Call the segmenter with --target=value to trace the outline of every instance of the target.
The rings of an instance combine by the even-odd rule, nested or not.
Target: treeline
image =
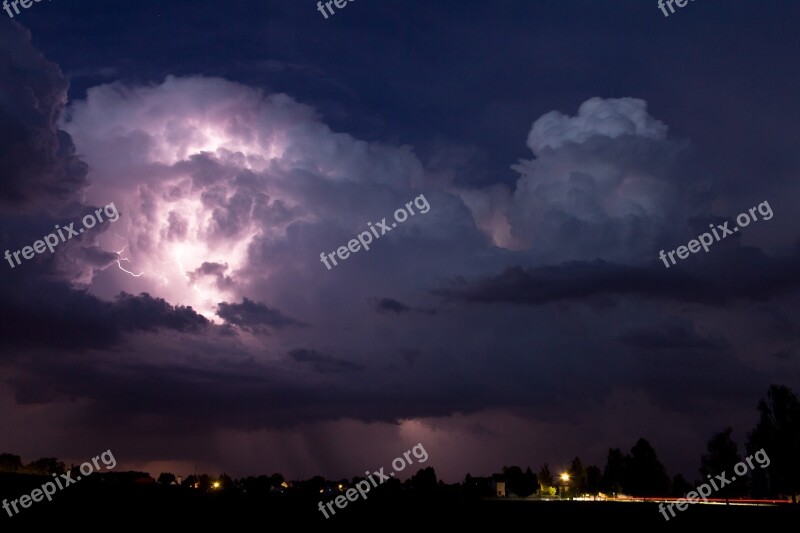
[[[0,472],[40,475],[63,474],[67,471],[64,463],[55,458],[40,458],[26,465],[23,464],[21,456],[8,453],[0,454]]]
[[[609,498],[621,494],[641,497],[682,496],[710,478],[726,473],[729,481],[733,476],[734,466],[759,452],[751,468],[714,494],[719,498],[738,498],[748,496],[756,498],[791,498],[794,502],[800,489],[800,402],[792,390],[786,386],[773,385],[768,389],[767,396],[758,403],[759,419],[755,427],[747,434],[743,456],[739,452],[739,445],[731,438],[732,428],[726,427],[711,437],[699,462],[700,481],[691,484],[679,474],[670,478],[652,445],[641,437],[626,454],[619,448],[609,448],[604,469],[594,465],[584,467],[579,457],[575,457],[566,473],[568,477],[561,480],[562,472],[551,472],[548,464],[544,464],[536,474],[528,467],[524,472],[519,466],[503,467],[503,479],[509,494],[524,497],[536,494],[577,496],[602,494]],[[468,489],[485,492],[484,478],[472,478],[468,473],[463,486]]]

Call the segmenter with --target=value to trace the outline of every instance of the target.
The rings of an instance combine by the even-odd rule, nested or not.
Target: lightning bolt
[[[130,259],[127,257],[122,257],[122,253],[124,252],[127,247],[127,239],[115,233],[118,238],[123,239],[126,243],[123,248],[118,251],[114,252],[118,256],[117,263],[119,268],[133,277],[140,277],[145,273],[141,271],[138,275],[122,267],[121,263],[124,261],[131,263]]]

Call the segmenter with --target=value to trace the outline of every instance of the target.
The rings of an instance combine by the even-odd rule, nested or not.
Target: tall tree
[[[584,494],[588,491],[588,480],[586,471],[582,464],[581,460],[576,456],[572,462],[568,473],[570,477],[570,481],[569,481],[571,492],[578,497]]]
[[[538,485],[536,477],[528,467],[524,473],[519,466],[513,466],[509,467],[503,466],[503,473],[506,478],[507,490],[517,496],[526,497],[536,492]]]
[[[752,474],[754,493],[758,495],[766,494],[791,496],[793,502],[796,503],[796,496],[800,489],[800,424],[800,401],[790,388],[778,385],[771,385],[767,393],[767,398],[760,401],[758,405],[760,416],[755,428],[748,435],[747,452],[752,455],[761,450],[760,454],[767,457],[769,464],[763,471],[758,463]]]
[[[551,472],[547,463],[544,463],[540,468],[538,476],[538,481],[540,485],[540,490],[544,491],[549,487],[554,486],[553,476]]]
[[[731,437],[733,429],[729,427],[711,437],[707,445],[707,453],[701,456],[701,465],[699,471],[704,481],[709,478],[715,479],[715,476],[723,473],[727,475],[726,479],[731,482],[718,490],[718,495],[727,500],[732,497],[743,496],[746,490],[746,478],[734,473],[734,466],[741,461],[741,457],[738,453],[738,447]],[[731,481],[733,477],[737,477],[735,481]]]
[[[669,493],[670,480],[664,467],[660,462],[654,449],[646,439],[640,438],[631,450],[630,456],[626,460],[626,473],[627,481],[626,492],[635,496],[663,496]]]
[[[613,496],[623,492],[623,486],[626,482],[626,459],[622,452],[619,448],[613,448],[609,450],[606,463],[601,480],[601,487],[602,491]]]
[[[530,466],[528,466],[524,474],[524,488],[525,496],[529,496],[535,494],[538,490],[539,486],[538,479],[535,473],[532,472]]]
[[[670,496],[678,498],[684,497],[688,492],[692,491],[695,487],[688,482],[681,474],[676,474],[673,478],[671,484]]]
[[[602,475],[601,470],[596,465],[591,465],[586,468],[587,486],[587,492],[592,495],[595,496],[600,492],[600,488]]]

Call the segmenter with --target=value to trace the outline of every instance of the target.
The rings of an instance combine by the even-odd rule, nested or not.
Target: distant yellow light
[[[213,482],[212,487],[212,488],[217,489],[220,487],[220,482],[216,481],[217,482]]]
[[[562,481],[567,482],[569,481],[569,474],[565,473],[562,473],[560,477]]]
[[[338,489],[341,491],[343,488],[343,484],[338,484]]]

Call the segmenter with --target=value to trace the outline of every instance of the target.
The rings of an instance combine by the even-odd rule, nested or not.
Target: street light
[[[566,488],[568,487],[569,483],[570,477],[568,473],[565,472],[560,475],[561,484],[560,482],[559,489],[561,489],[561,496],[563,499],[563,493],[566,492]]]

